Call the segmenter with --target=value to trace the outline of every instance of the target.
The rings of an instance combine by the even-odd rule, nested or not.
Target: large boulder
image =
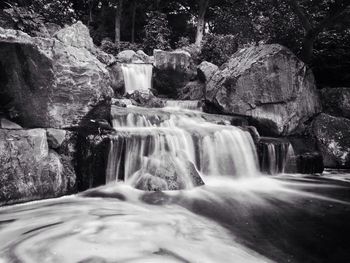
[[[8,130],[0,129],[0,168],[1,172],[0,179],[0,205],[45,198],[54,197],[69,193],[74,190],[75,182],[75,175],[72,169],[63,164],[59,154],[54,151],[49,149],[47,141],[46,132],[44,129],[21,130]]]
[[[100,62],[87,48],[91,47],[87,29],[80,31],[84,26],[80,23],[63,29],[56,34],[57,38],[40,38],[32,37],[20,31],[0,29],[0,84],[0,92],[19,112],[17,122],[24,127],[46,127],[59,128],[79,126],[80,122],[92,108],[102,101],[108,101],[113,95],[113,91],[109,85],[110,81],[108,72],[105,65]],[[79,31],[78,37],[72,35]]]
[[[321,90],[321,98],[323,107],[323,111],[331,115],[342,117],[350,118],[350,88],[325,88]]]
[[[55,33],[54,36],[63,43],[67,45],[68,46],[72,46],[78,48],[84,48],[88,50],[93,50],[94,46],[93,41],[89,33],[89,29],[80,21],[70,26],[67,26],[64,28]]]
[[[187,83],[195,78],[196,74],[196,69],[190,54],[188,52],[179,50],[177,51],[171,51],[154,50],[154,87],[158,94],[165,95],[171,98],[177,98],[180,91]]]
[[[234,54],[230,60],[220,70],[216,72],[208,83],[206,89],[206,98],[208,102],[214,105],[222,112],[228,114],[238,114],[252,117],[254,124],[258,126],[259,132],[269,135],[284,135],[291,134],[302,128],[305,122],[321,110],[321,106],[315,85],[313,75],[303,62],[298,59],[290,50],[280,45],[275,44],[271,45],[264,45],[243,49]]]
[[[312,128],[313,133],[316,138],[318,145],[323,157],[325,167],[332,168],[350,168],[350,120],[345,118],[335,117],[322,113],[313,121]]]
[[[203,83],[207,83],[218,70],[219,68],[215,64],[205,61],[202,62],[202,63],[197,66],[197,72],[199,80],[203,82]]]
[[[177,98],[177,99],[182,100],[200,100],[204,99],[205,88],[205,84],[197,80],[195,81],[191,81],[186,84],[179,92]]]

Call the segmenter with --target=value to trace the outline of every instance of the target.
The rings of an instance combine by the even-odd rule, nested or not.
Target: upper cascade
[[[115,106],[112,110],[113,122],[113,127],[117,132],[111,142],[107,172],[107,182],[118,180],[123,180],[132,185],[144,189],[144,187],[140,187],[140,183],[144,184],[144,180],[161,183],[161,190],[185,189],[198,185],[198,180],[202,179],[205,183],[205,176],[220,175],[240,177],[253,177],[259,175],[256,151],[253,140],[249,132],[245,131],[240,128],[228,125],[220,125],[207,121],[204,114],[196,111],[171,109],[167,108],[161,109],[149,109],[138,107],[119,108]],[[176,185],[168,182],[176,180]]]
[[[123,63],[122,68],[125,84],[125,92],[127,93],[131,93],[136,90],[141,91],[150,91],[150,90],[152,86],[152,76],[153,66],[150,64],[124,64]]]

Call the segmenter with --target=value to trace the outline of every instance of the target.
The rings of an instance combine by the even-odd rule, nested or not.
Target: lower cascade
[[[134,91],[135,90],[144,91],[148,91],[151,89],[152,83],[152,76],[153,66],[150,64],[123,64],[122,67],[125,85],[125,91],[126,93],[130,93]]]
[[[149,190],[167,190],[184,189],[203,184],[207,177],[215,175],[245,178],[258,176],[258,162],[254,142],[249,132],[233,126],[220,125],[206,121],[200,112],[167,108],[155,110],[137,107],[119,108],[112,108],[113,127],[116,131],[110,142],[110,148],[106,176],[106,183],[118,180],[123,180],[128,184],[140,189]]]

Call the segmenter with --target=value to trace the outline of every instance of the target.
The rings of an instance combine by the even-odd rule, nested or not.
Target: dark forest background
[[[181,0],[177,1],[165,0],[11,0],[0,2],[0,26],[21,30],[33,36],[45,36],[65,25],[80,20],[89,26],[90,32],[95,44],[108,53],[116,54],[124,49],[143,50],[150,55],[155,48],[168,50],[181,48],[190,52],[196,59],[209,61],[221,66],[238,48],[265,43],[278,43],[288,47],[313,69],[319,87],[330,86],[350,86],[350,0],[344,0],[231,0]]]

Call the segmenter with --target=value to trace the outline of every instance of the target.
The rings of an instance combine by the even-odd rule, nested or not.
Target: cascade
[[[295,165],[293,158],[295,156],[293,147],[288,140],[282,139],[262,137],[259,143],[258,149],[259,153],[259,159],[260,163],[261,171],[270,174],[274,174],[283,173],[288,171],[293,170],[293,165]]]
[[[152,74],[153,66],[150,64],[124,64],[122,65],[123,77],[124,75],[125,89],[126,93],[131,93],[135,90],[144,91],[148,91],[151,89],[152,85]]]
[[[167,176],[167,172],[172,174],[172,169],[179,170],[176,177],[181,177],[182,188],[190,188],[195,184],[193,174],[199,173],[203,180],[209,175],[220,175],[240,177],[253,177],[258,174],[257,159],[255,146],[250,133],[234,126],[219,125],[205,120],[204,114],[194,111],[184,111],[172,109],[147,109],[139,107],[132,107],[124,108],[112,107],[113,128],[117,131],[110,143],[110,150],[106,175],[106,182],[121,180],[133,185],[144,175],[150,176],[154,175]]]
[[[165,104],[165,107],[182,109],[195,110],[202,111],[202,109],[201,102],[197,100],[167,100]]]

